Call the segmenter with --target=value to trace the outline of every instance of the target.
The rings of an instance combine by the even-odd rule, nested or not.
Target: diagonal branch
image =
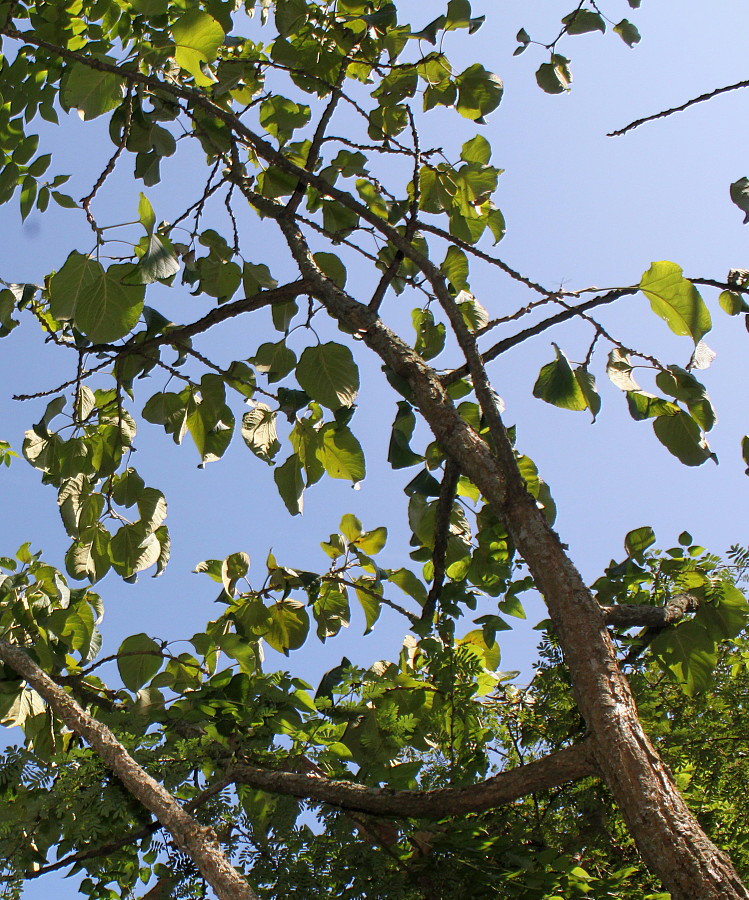
[[[348,810],[362,812],[372,815],[436,819],[481,812],[512,803],[525,796],[598,774],[588,743],[584,742],[550,754],[538,760],[498,774],[478,784],[456,788],[445,788],[426,791],[377,788],[344,781],[336,781],[315,775],[291,773],[246,765],[236,766],[228,774],[236,784],[246,784],[273,793],[314,800]]]
[[[159,830],[161,826],[158,821],[153,821],[142,828],[131,831],[120,838],[103,845],[99,845],[75,852],[46,865],[25,873],[26,879],[34,879],[49,873],[85,860],[110,855],[147,837]],[[197,809],[225,789],[232,781],[225,777],[204,790],[198,795],[184,805],[185,810],[192,812]]]
[[[563,322],[582,315],[589,310],[615,301],[624,296],[635,294],[639,291],[639,287],[627,287],[613,290],[575,306],[571,306],[566,309],[498,342],[480,355],[484,363],[491,361],[513,347]],[[442,377],[442,383],[447,386],[470,374],[467,364],[453,370]]]
[[[18,674],[44,699],[60,720],[88,743],[134,798],[144,807],[169,831],[180,850],[189,855],[202,875],[221,900],[257,900],[257,896],[245,879],[235,870],[221,849],[216,834],[211,828],[203,826],[187,812],[165,788],[148,774],[129,754],[110,729],[82,709],[77,702],[49,677],[24,650],[0,638],[0,659]]]
[[[749,79],[716,89],[709,92],[702,94],[687,101],[679,106],[667,109],[659,112],[636,120],[622,128],[611,132],[606,135],[610,137],[620,136],[646,123],[681,112],[696,104],[710,100],[719,95],[728,92],[740,89],[745,87],[749,87]]]
[[[181,341],[206,331],[218,324],[246,312],[252,312],[275,303],[282,303],[308,293],[310,288],[305,281],[301,280],[264,291],[211,309],[206,315],[191,323],[177,327],[165,333],[141,342],[131,340],[122,345],[112,344],[94,344],[87,348],[87,352],[114,352],[120,355],[132,353],[139,354],[146,349],[164,345],[178,345]]]

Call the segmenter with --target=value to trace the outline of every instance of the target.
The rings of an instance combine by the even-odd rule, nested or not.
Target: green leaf
[[[357,548],[362,552],[370,556],[377,555],[384,547],[387,540],[387,528],[382,526],[370,531],[365,532],[354,541]]]
[[[741,295],[733,291],[722,291],[718,299],[721,307],[728,315],[735,316],[745,311],[743,299]]]
[[[300,386],[310,397],[331,410],[336,410],[342,407],[351,407],[355,401],[359,386],[359,374],[351,352],[346,346],[332,342],[307,348],[303,351],[296,369],[296,376]]]
[[[468,285],[468,281],[469,267],[467,257],[463,250],[451,244],[448,249],[445,259],[441,264],[440,269],[452,286],[456,293],[464,290]]]
[[[110,544],[110,555],[115,571],[123,577],[128,578],[144,570],[157,563],[161,552],[160,542],[152,532],[137,523],[123,525],[112,538]]]
[[[145,239],[146,248],[138,263],[131,282],[144,285],[163,280],[167,280],[179,272],[180,266],[177,256],[170,240],[163,235],[151,234]]]
[[[66,568],[70,576],[77,580],[87,579],[94,583],[102,579],[112,565],[109,552],[110,540],[110,533],[99,523],[81,532],[79,539],[72,544],[65,556]]]
[[[201,457],[201,465],[214,461],[222,457],[232,439],[235,423],[233,414],[225,402],[225,382],[221,376],[210,373],[201,378],[200,402],[192,404],[187,417],[187,427]]]
[[[163,661],[160,645],[143,632],[125,639],[120,646],[118,652],[117,664],[120,676],[125,687],[134,692],[147,684],[160,669]]]
[[[613,29],[629,47],[633,47],[641,40],[641,36],[636,26],[626,19],[622,19]]]
[[[457,645],[469,645],[477,650],[485,667],[493,671],[498,668],[500,661],[500,649],[495,640],[491,645],[487,645],[483,629],[476,629],[471,631],[462,638],[457,641]]]
[[[238,552],[229,555],[222,563],[221,576],[222,582],[224,589],[228,595],[233,596],[235,592],[238,581],[246,576],[250,567],[250,558],[248,554],[244,552]]]
[[[342,627],[348,627],[351,614],[347,591],[345,587],[334,581],[328,580],[322,583],[319,594],[313,605],[313,614],[317,624],[317,635],[323,641],[328,637],[338,634]]]
[[[709,688],[717,660],[717,646],[706,630],[695,620],[679,623],[676,627],[665,629],[653,640],[650,650],[663,667],[681,687],[685,694],[690,697]]]
[[[412,450],[410,446],[410,442],[416,423],[416,417],[410,404],[405,401],[399,401],[397,405],[397,411],[395,420],[393,424],[389,446],[387,460],[394,469],[409,467],[423,461],[423,457]]]
[[[572,75],[569,68],[569,59],[554,53],[549,63],[542,64],[536,72],[536,79],[539,87],[547,93],[554,94],[562,93],[569,90],[572,82]]]
[[[439,355],[444,348],[446,337],[446,326],[442,323],[435,323],[434,316],[430,308],[423,309],[415,308],[411,315],[413,325],[417,335],[414,348],[425,360],[429,360]]]
[[[485,327],[489,321],[489,316],[487,311],[474,295],[467,291],[462,290],[456,298],[456,302],[461,312],[464,322],[470,331],[476,331]]]
[[[156,221],[155,213],[151,204],[147,197],[141,192],[139,196],[138,211],[138,219],[149,235],[153,234]]]
[[[391,572],[387,577],[389,581],[395,584],[408,595],[418,602],[422,607],[425,603],[427,598],[427,590],[424,584],[409,569],[401,568]]]
[[[257,403],[254,409],[244,414],[242,419],[241,434],[246,444],[253,453],[265,462],[272,463],[273,458],[281,447],[277,438],[276,423],[276,413],[263,403]]]
[[[200,289],[208,295],[216,298],[221,302],[230,299],[237,290],[242,280],[242,271],[237,263],[230,261],[225,261],[213,255],[199,259],[197,263],[197,269],[200,279]]]
[[[114,109],[122,103],[124,92],[124,80],[115,74],[98,70],[76,61],[66,72],[63,78],[60,93],[60,102],[65,110],[77,109],[80,117],[87,121]],[[112,64],[115,60],[106,60]]]
[[[179,18],[172,26],[172,34],[175,44],[175,59],[180,66],[191,74],[199,87],[209,86],[217,80],[212,74],[209,78],[203,68],[203,63],[213,62],[217,57],[219,49],[225,38],[224,32],[219,23],[211,16],[203,11],[191,10]]]
[[[630,414],[635,421],[641,421],[645,419],[660,416],[675,416],[681,411],[677,404],[643,391],[627,391],[627,400]]]
[[[534,396],[558,407],[571,410],[581,411],[589,408],[588,400],[565,354],[554,344],[557,356],[555,361],[542,367],[533,390]]]
[[[325,252],[318,252],[313,255],[313,259],[322,272],[330,278],[338,287],[344,288],[347,278],[347,273],[345,267],[337,255]]]
[[[345,514],[342,518],[339,526],[340,532],[350,543],[354,542],[362,533],[362,525],[359,519],[352,514]]]
[[[691,336],[696,346],[711,328],[711,317],[699,293],[693,284],[683,276],[681,267],[674,263],[666,261],[653,262],[648,271],[643,274],[639,287],[648,298],[654,312],[664,320],[675,334]]]
[[[243,284],[246,295],[251,296],[262,291],[264,289],[272,289],[278,286],[278,282],[271,274],[267,265],[263,264],[253,264],[245,261],[242,271]]]
[[[280,495],[290,514],[297,515],[303,513],[303,494],[305,485],[302,474],[302,466],[298,455],[294,453],[280,466],[276,467],[274,471],[274,480]]]
[[[254,357],[249,360],[253,367],[259,372],[266,375],[270,383],[279,381],[286,377],[295,368],[297,361],[296,354],[286,346],[285,340],[277,343],[264,343],[258,349]]]
[[[304,127],[308,123],[311,114],[309,106],[298,104],[294,101],[279,95],[273,95],[263,102],[260,107],[259,120],[262,127],[283,145],[289,140],[296,129]]]
[[[709,459],[717,460],[704,439],[700,427],[690,415],[680,410],[677,414],[670,416],[659,416],[654,419],[653,426],[656,436],[663,445],[684,464],[690,466],[699,466]]]
[[[382,587],[373,580],[364,578],[359,578],[355,583],[355,589],[356,595],[365,615],[365,620],[366,626],[364,634],[369,634],[377,621],[380,615],[382,607],[382,602],[378,596],[382,591]]]
[[[128,283],[136,268],[129,264],[112,265],[106,271],[100,263],[74,251],[70,255],[61,269],[52,277],[50,288],[50,311],[57,320],[69,320],[94,343],[109,343],[126,335],[137,323],[143,308],[145,291],[143,286]]]
[[[738,206],[741,211],[745,213],[743,223],[746,224],[749,222],[749,178],[743,177],[730,185],[730,197],[733,203]]]
[[[480,121],[488,114],[498,107],[503,93],[503,84],[501,78],[495,74],[488,71],[481,65],[477,63],[470,66],[459,75],[455,80],[458,90],[458,98],[456,104],[457,111],[466,118],[476,121]]]
[[[606,28],[604,20],[599,14],[589,10],[579,9],[566,16],[561,20],[562,24],[566,26],[566,31],[568,35],[576,35],[596,31],[605,32]]]
[[[306,23],[308,15],[308,9],[306,0],[277,0],[275,11],[275,20],[279,35],[286,37],[295,33]]]
[[[274,650],[288,655],[288,651],[297,649],[303,645],[309,632],[309,616],[300,602],[288,598],[272,605],[268,610],[269,616],[268,630],[262,636]]]
[[[462,145],[460,156],[461,160],[469,163],[474,162],[483,165],[488,164],[491,157],[491,146],[488,140],[481,135],[477,135]]]
[[[585,398],[587,406],[592,415],[592,420],[595,421],[601,406],[601,399],[596,389],[595,380],[594,376],[589,372],[585,366],[579,366],[574,371],[575,378]]]
[[[644,551],[654,544],[656,540],[655,534],[653,530],[650,526],[643,526],[629,532],[625,537],[624,542],[625,551],[629,557],[641,561],[644,559]]]
[[[175,443],[180,444],[187,430],[188,416],[195,406],[195,402],[190,391],[184,391],[179,394],[168,392],[157,393],[150,398],[145,405],[142,414],[144,418],[151,423],[163,425],[166,432],[173,435]]]
[[[322,464],[327,474],[333,478],[344,479],[357,483],[364,479],[366,472],[364,455],[360,444],[351,431],[345,426],[341,427],[331,423],[324,426],[320,431],[321,443],[316,456]]]

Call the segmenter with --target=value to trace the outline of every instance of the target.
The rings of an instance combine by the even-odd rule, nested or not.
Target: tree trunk
[[[493,449],[461,418],[434,370],[366,307],[348,297],[303,260],[294,245],[293,226],[280,223],[304,276],[316,284],[316,292],[334,318],[360,334],[364,342],[410,385],[418,407],[443,450],[452,457],[480,491],[505,524],[547,604],[571,677],[575,699],[588,727],[594,747],[594,757],[646,864],[660,878],[674,900],[749,900],[749,895],[728,857],[712,843],[686,805],[665,766],[641,726],[628,683],[621,673],[602,611],[527,490],[516,463],[513,449],[493,401],[491,410],[482,402],[484,412],[492,427]],[[482,397],[473,371],[479,401]]]

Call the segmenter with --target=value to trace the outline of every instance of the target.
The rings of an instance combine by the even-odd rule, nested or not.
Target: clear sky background
[[[745,79],[749,9],[743,2],[647,1],[636,11],[622,0],[605,0],[601,8],[615,22],[627,16],[639,27],[644,40],[633,50],[612,33],[568,37],[559,50],[571,58],[574,85],[569,95],[548,96],[536,87],[534,73],[546,52],[533,47],[514,59],[515,33],[523,26],[535,40],[549,41],[574,3],[475,2],[473,14],[487,14],[486,24],[473,38],[454,32],[445,49],[458,68],[478,60],[505,79],[504,102],[482,129],[449,112],[433,113],[423,121],[422,146],[442,146],[453,159],[461,143],[479,131],[493,143],[493,163],[505,169],[496,199],[508,222],[507,237],[494,249],[510,265],[548,287],[620,286],[636,283],[653,260],[673,260],[689,275],[724,279],[730,267],[749,268],[748,231],[728,197],[729,184],[749,172],[744,117],[749,91],[733,92],[615,139],[605,132],[714,88]],[[604,404],[599,418],[555,409],[530,396],[540,366],[553,358],[552,338],[577,362],[584,357],[591,334],[574,324],[520,346],[490,367],[495,385],[507,405],[506,421],[518,424],[518,447],[536,462],[558,505],[557,529],[586,578],[592,582],[612,557],[621,557],[623,535],[639,525],[652,524],[662,546],[670,546],[685,528],[707,548],[720,552],[734,542],[747,542],[747,482],[738,443],[749,430],[747,364],[749,340],[742,318],[728,318],[717,306],[717,291],[703,290],[715,323],[706,340],[719,356],[704,377],[720,419],[709,440],[721,463],[686,469],[658,443],[648,422],[632,422],[623,395],[605,378],[605,351],[593,365]],[[113,653],[125,635],[140,631],[172,640],[189,637],[221,611],[213,604],[217,585],[190,572],[199,560],[245,549],[260,573],[271,546],[280,563],[321,570],[327,562],[319,547],[347,511],[358,515],[367,529],[386,524],[391,534],[381,564],[409,565],[403,487],[417,470],[392,472],[384,461],[396,399],[362,348],[363,389],[352,427],[367,451],[368,477],[357,492],[348,483],[326,480],[307,493],[304,517],[291,520],[273,486],[271,470],[251,455],[237,434],[224,460],[197,471],[197,455],[188,438],[180,449],[156,426],[141,425],[134,462],[147,482],[167,494],[173,555],[166,575],[127,586],[111,574],[98,587],[106,602],[104,653]],[[93,242],[82,213],[58,210],[22,222],[14,204],[0,208],[0,278],[35,283],[73,250],[88,251]],[[41,347],[33,328],[20,328],[0,343],[0,436],[20,449],[23,431],[40,418],[45,402],[15,403],[9,395],[49,389],[72,375],[73,359]],[[11,554],[26,540],[62,569],[67,540],[56,510],[56,495],[22,459],[0,473],[0,554]],[[270,653],[268,667],[288,667],[313,684],[345,654],[361,664],[398,653],[406,623],[384,614],[372,635],[362,640],[363,620],[357,615],[348,632],[322,646],[314,637],[288,660]],[[71,113],[60,129],[44,128],[41,149],[58,153],[55,172],[76,172],[69,191],[76,199],[86,193],[113,149],[100,122],[84,125]],[[618,339],[671,363],[686,364],[690,351],[687,339],[675,339],[641,295],[625,298],[601,317]],[[192,200],[201,158],[182,141],[164,185],[146,191],[160,219],[174,219]],[[247,358],[270,333],[266,320],[246,317],[198,344],[201,350],[218,359]],[[471,288],[493,317],[511,312],[533,298],[491,268],[474,266]],[[132,162],[126,158],[98,208],[107,221],[133,220],[141,183],[131,181]],[[530,669],[537,635],[524,627],[501,634],[503,669]],[[271,227],[248,213],[239,224],[251,237],[252,261],[273,263],[280,246]],[[209,309],[209,298],[193,298],[182,288],[160,293],[176,321],[192,321]],[[49,880],[29,885],[24,897],[75,896],[76,876],[62,886]],[[351,268],[349,284],[366,296],[373,283],[371,273]],[[424,25],[440,8],[409,2],[412,23]],[[399,324],[406,318],[391,300],[384,313]],[[164,387],[159,374],[148,383],[151,393]]]

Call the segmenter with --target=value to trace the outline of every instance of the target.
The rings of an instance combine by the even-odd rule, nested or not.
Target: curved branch
[[[525,796],[598,774],[588,743],[584,742],[547,755],[538,760],[494,776],[478,784],[457,788],[445,788],[426,791],[378,788],[311,775],[269,770],[254,766],[243,765],[233,768],[229,775],[236,784],[246,784],[273,793],[319,801],[342,809],[362,812],[373,815],[436,819],[486,811],[515,801]]]

